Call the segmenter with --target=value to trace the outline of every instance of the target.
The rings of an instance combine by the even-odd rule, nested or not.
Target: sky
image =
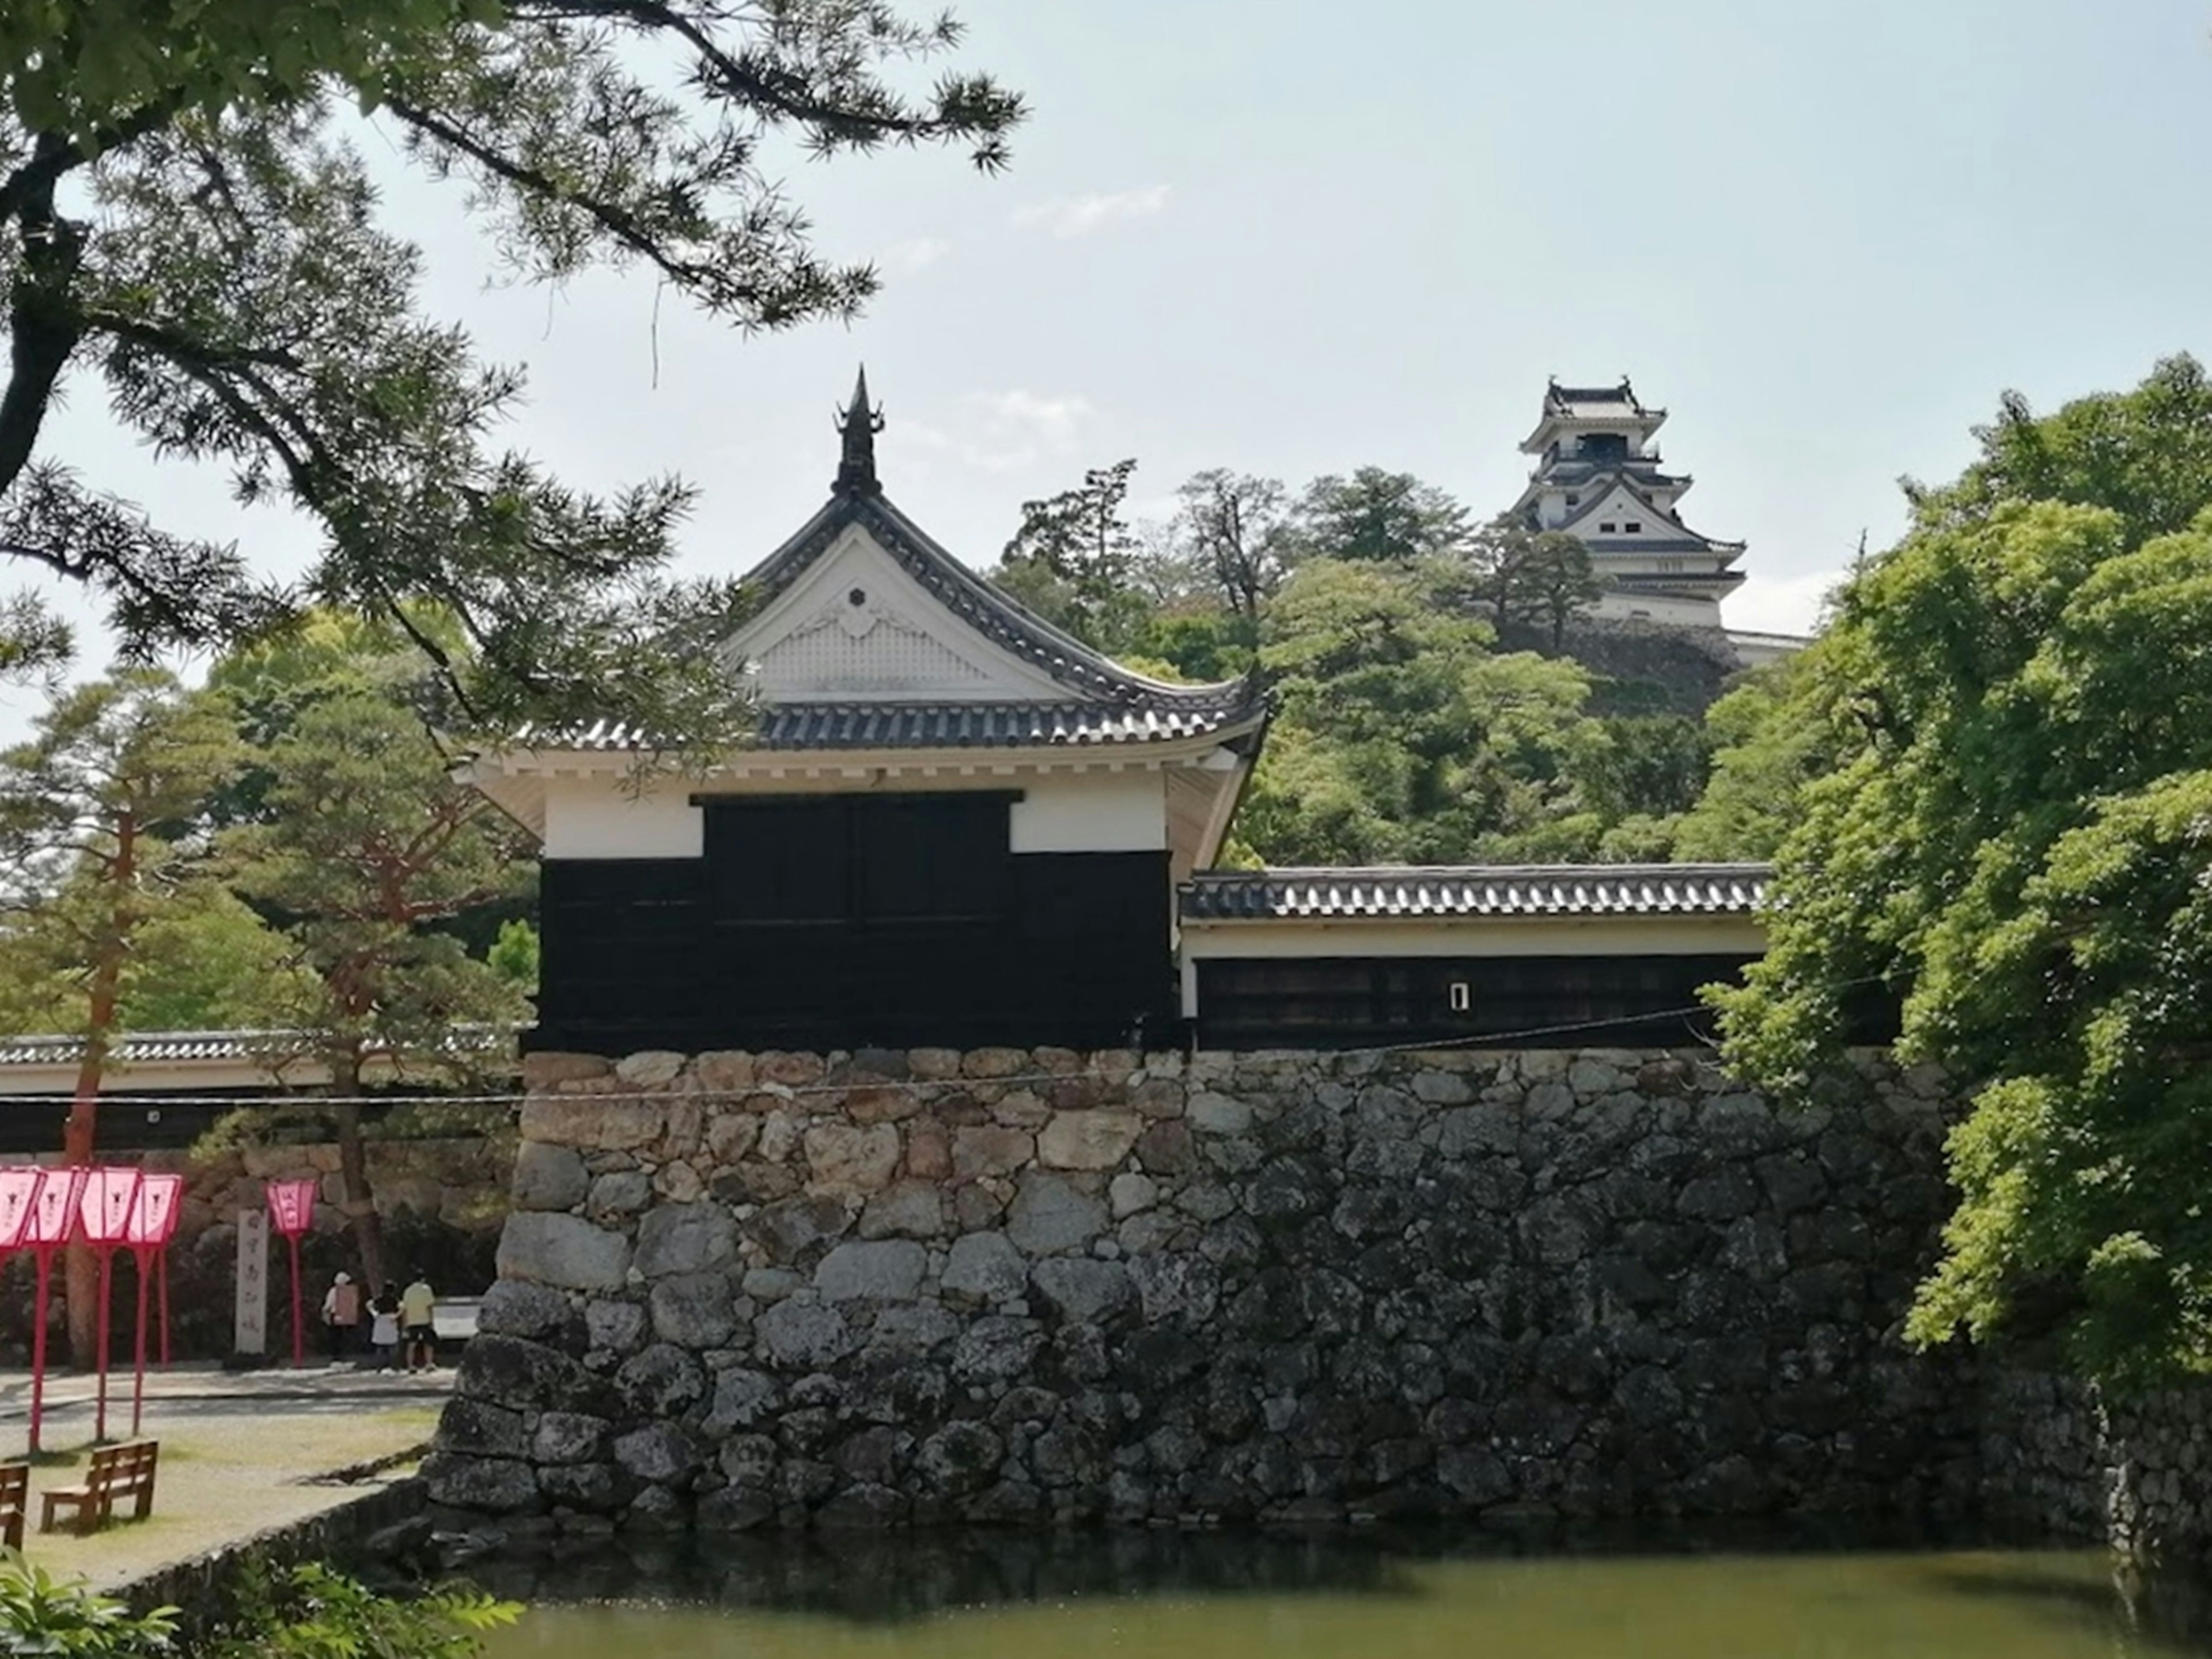
[[[1949,477],[2008,387],[2039,406],[2136,382],[2162,355],[2212,352],[2212,4],[2206,0],[1858,0],[1848,6],[1752,0],[954,0],[970,32],[956,61],[996,73],[1032,104],[1008,173],[987,179],[946,150],[778,163],[827,254],[879,264],[886,286],[861,320],[748,338],[695,312],[641,271],[594,274],[559,291],[487,285],[488,246],[449,187],[410,174],[384,133],[366,136],[395,223],[428,250],[427,307],[468,325],[485,356],[527,368],[531,390],[507,437],[585,487],[675,471],[702,492],[683,538],[684,572],[742,573],[820,504],[836,465],[832,416],[862,362],[888,418],[878,453],[887,493],[957,555],[988,566],[1033,498],[1122,456],[1138,459],[1133,509],[1163,514],[1182,478],[1212,465],[1303,481],[1370,463],[1419,475],[1486,515],[1513,501],[1545,380],[1632,382],[1672,415],[1659,441],[1672,469],[1696,476],[1683,514],[1705,533],[1748,543],[1730,625],[1802,632],[1862,537],[1881,547],[1902,528],[1899,477]],[[154,503],[169,527],[237,539],[269,571],[297,570],[313,548],[312,528],[279,511],[234,507],[222,475],[155,461],[111,423],[89,380],[52,426],[53,453],[103,486]],[[0,725],[19,725],[34,697],[0,698]]]

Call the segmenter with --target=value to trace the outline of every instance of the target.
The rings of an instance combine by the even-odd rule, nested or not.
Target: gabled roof
[[[1615,386],[1563,386],[1555,378],[1547,384],[1538,424],[1522,447],[1526,453],[1541,449],[1547,434],[1559,424],[1628,425],[1648,436],[1666,422],[1667,410],[1642,404],[1626,376]]]
[[[938,696],[931,687],[911,697],[762,695],[759,725],[748,747],[779,750],[1121,745],[1246,734],[1264,725],[1265,699],[1251,679],[1193,685],[1160,681],[1124,667],[1001,593],[933,539],[884,496],[877,475],[873,440],[883,426],[882,413],[869,404],[864,374],[839,422],[842,453],[829,501],[748,577],[763,617],[857,528],[945,614],[1024,666],[1024,685],[1002,685],[970,701]],[[526,729],[516,736],[519,748],[557,751],[645,750],[666,745],[625,724],[611,720],[563,732]],[[732,650],[748,649],[742,632]]]
[[[1186,921],[1303,919],[1401,919],[1429,917],[1750,915],[1764,896],[1771,868],[1762,864],[1506,866],[1393,866],[1285,868],[1201,872],[1179,889],[1181,915]]]
[[[933,540],[878,490],[841,490],[748,577],[765,605],[790,586],[834,545],[848,527],[858,525],[946,611],[1068,690],[1068,705],[1085,706],[1088,724],[1127,729],[1129,737],[1187,736],[1259,716],[1260,694],[1248,679],[1189,686],[1159,681],[1123,667],[1001,593]],[[934,709],[934,704],[793,704],[767,710],[763,740],[773,744],[778,721],[791,734],[830,723],[824,711],[833,708],[841,714]],[[1037,716],[1049,725],[1054,707],[1036,704]]]
[[[1594,489],[1577,509],[1553,528],[1572,534],[1606,550],[1691,551],[1735,556],[1744,551],[1744,544],[1722,541],[1691,529],[1676,514],[1656,504],[1631,473],[1616,468],[1607,475],[1601,488]],[[1595,541],[1594,523],[1586,527],[1614,496],[1616,490],[1631,497],[1641,510],[1679,534],[1663,540],[1624,538],[1618,543]]]

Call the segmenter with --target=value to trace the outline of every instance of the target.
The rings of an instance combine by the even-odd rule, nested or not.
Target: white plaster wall
[[[1024,782],[1024,798],[1012,807],[1012,850],[1015,853],[1137,851],[1158,850],[1168,846],[1164,780],[1158,770],[1048,775]]]
[[[1639,592],[1612,591],[1602,595],[1593,608],[1597,616],[1626,619],[1635,618],[1654,622],[1711,628],[1722,625],[1718,602]]]
[[[1169,846],[1164,774],[1153,769],[1108,773],[990,775],[913,786],[924,788],[1019,789],[1024,794],[1010,812],[1011,848],[1015,853],[1158,850]],[[664,780],[641,796],[627,793],[614,778],[551,779],[547,785],[544,856],[550,859],[682,858],[703,854],[703,814],[688,799],[701,786],[690,780]],[[866,792],[866,780],[747,781],[747,787],[718,783],[715,788],[750,794]]]
[[[696,858],[703,854],[703,815],[687,800],[696,785],[685,780],[664,780],[641,793],[629,793],[617,778],[549,779],[546,787],[544,856],[549,859]]]

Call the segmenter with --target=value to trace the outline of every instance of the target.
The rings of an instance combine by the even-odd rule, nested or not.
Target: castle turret
[[[1680,517],[1678,503],[1693,483],[1689,476],[1666,472],[1652,439],[1666,419],[1666,410],[1643,405],[1626,378],[1614,387],[1547,386],[1540,422],[1521,448],[1538,459],[1514,513],[1534,529],[1565,531],[1583,542],[1608,589],[1595,608],[1600,616],[1719,628],[1721,601],[1745,580],[1732,567],[1744,551],[1744,544],[1716,540],[1688,527]]]

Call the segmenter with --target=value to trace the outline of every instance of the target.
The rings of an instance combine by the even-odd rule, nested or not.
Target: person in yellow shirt
[[[434,1295],[426,1280],[419,1273],[400,1293],[400,1321],[404,1346],[403,1358],[407,1371],[435,1370],[435,1334],[434,1325]]]

